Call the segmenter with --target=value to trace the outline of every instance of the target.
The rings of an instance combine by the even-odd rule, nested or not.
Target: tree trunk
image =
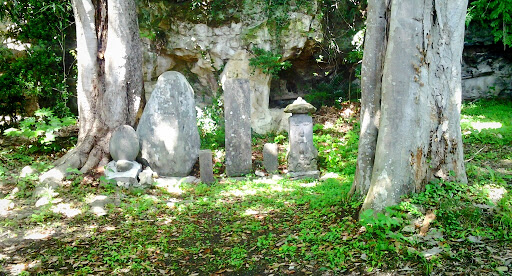
[[[415,0],[405,1],[391,0],[388,5],[381,0],[369,1],[369,23],[365,46],[364,55],[362,76],[363,104],[361,138],[357,172],[353,190],[366,194],[363,209],[383,210],[385,207],[399,203],[401,195],[421,191],[427,183],[435,177],[455,181],[467,182],[464,166],[460,122],[461,92],[461,62],[464,34],[464,23],[467,4],[467,0]],[[376,138],[374,152],[372,147]]]
[[[381,92],[381,83],[383,71],[383,54],[386,50],[387,32],[389,12],[388,7],[391,0],[383,0],[379,1],[375,1],[374,5],[368,6],[368,18],[366,28],[366,37],[364,47],[364,54],[361,71],[362,76],[361,83],[361,88],[362,92],[360,122],[361,126],[356,173],[351,193],[366,194],[370,187],[378,133],[378,127],[380,114]]]
[[[137,20],[135,0],[72,0],[74,11],[77,32],[78,78],[77,88],[79,111],[79,133],[77,146],[55,163],[61,172],[69,167],[78,168],[83,172],[87,171],[107,163],[110,158],[108,145],[111,134],[117,127],[126,124],[134,126],[136,115],[140,107],[143,87],[141,45]]]

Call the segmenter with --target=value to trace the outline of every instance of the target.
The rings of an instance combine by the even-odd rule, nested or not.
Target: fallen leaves
[[[436,216],[434,212],[431,210],[429,210],[425,216],[425,217],[421,226],[419,235],[421,236],[425,236],[427,233],[429,229],[430,223],[435,220]]]

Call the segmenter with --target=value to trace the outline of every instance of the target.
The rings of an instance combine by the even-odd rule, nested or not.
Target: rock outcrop
[[[466,46],[463,54],[462,75],[462,84],[463,100],[494,97],[512,97],[512,60],[507,59],[505,52],[492,46]]]
[[[149,11],[157,16],[163,17],[158,28],[165,30],[159,33],[160,39],[145,39],[146,45],[144,56],[144,76],[146,91],[146,99],[149,99],[157,77],[163,72],[171,69],[182,72],[187,78],[196,92],[196,102],[208,104],[219,89],[220,73],[229,71],[230,63],[238,64],[243,63],[244,69],[244,74],[251,75],[253,68],[248,66],[249,51],[254,47],[271,50],[283,56],[283,60],[293,59],[310,50],[312,45],[320,43],[323,38],[322,23],[317,15],[318,5],[317,1],[312,1],[307,4],[307,9],[292,8],[283,16],[288,22],[277,34],[275,30],[275,22],[269,19],[261,3],[249,1],[237,4],[239,19],[212,24],[198,23],[191,19],[189,14],[183,18],[170,11],[168,7],[160,6]],[[279,113],[269,111],[268,106],[270,90],[270,76],[265,76],[259,73],[251,78],[251,86],[257,90],[253,98],[253,110],[258,112],[258,118],[253,116],[253,130],[259,133],[265,133],[272,130],[287,130],[287,116],[284,121],[281,114],[276,118],[271,115]],[[141,10],[149,7],[142,6]],[[162,16],[170,13],[168,17]]]

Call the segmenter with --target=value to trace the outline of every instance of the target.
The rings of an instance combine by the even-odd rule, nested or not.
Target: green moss
[[[139,2],[139,22],[142,35],[152,40],[157,39],[157,34],[164,32],[170,28],[172,22],[178,21],[183,22],[189,22],[195,24],[206,24],[211,27],[216,27],[232,23],[233,22],[237,23],[244,19],[243,21],[266,22],[246,31],[243,36],[243,40],[248,41],[252,41],[257,38],[256,33],[263,28],[267,28],[272,36],[276,48],[279,48],[282,32],[290,28],[291,21],[289,19],[290,12],[314,13],[317,5],[313,2],[304,0],[244,0],[241,4],[239,0],[195,0],[179,2],[168,0],[147,0]],[[297,24],[301,20],[297,20],[292,24]]]
[[[139,2],[139,15],[139,22],[142,27],[150,27],[154,28],[160,24],[162,20],[173,20],[197,24],[202,23],[213,27],[220,26],[227,23],[240,21],[241,8],[238,0],[210,0],[202,1],[196,0],[180,2],[165,0],[158,1],[152,0],[148,0]]]

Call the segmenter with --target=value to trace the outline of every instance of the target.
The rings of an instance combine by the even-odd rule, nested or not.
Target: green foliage
[[[499,209],[495,217],[495,221],[497,226],[503,229],[512,229],[512,193],[508,192],[501,199],[498,203],[497,205]]]
[[[506,46],[512,47],[512,0],[474,0],[476,1],[471,1],[468,9],[468,13],[466,17],[466,25],[469,25],[470,22],[474,20],[479,22],[483,26],[490,26],[494,37],[495,42],[501,42]]]
[[[436,221],[439,228],[446,230],[447,235],[454,238],[464,238],[480,227],[485,227],[486,225],[482,223],[483,219],[483,214],[481,209],[474,206],[474,204],[489,204],[487,195],[480,186],[474,185],[469,185],[461,183],[447,182],[436,182],[427,185],[425,191],[411,198],[411,204],[416,205],[421,205],[436,210]]]
[[[70,117],[59,118],[53,115],[53,112],[49,109],[40,109],[35,112],[35,117],[28,117],[21,121],[18,128],[10,128],[4,131],[5,135],[12,136],[21,136],[29,139],[36,140],[43,146],[50,146],[54,142],[56,137],[55,135],[57,131],[64,127],[76,124],[76,120],[74,118]]]
[[[267,25],[271,34],[274,38],[274,44],[276,48],[280,48],[282,31],[287,28],[290,23],[289,18],[289,13],[293,11],[311,12],[312,4],[313,1],[305,0],[296,0],[293,5],[291,0],[258,0],[263,6],[263,10],[267,18]]]
[[[12,116],[22,114],[22,108],[25,104],[26,97],[37,97],[44,106],[52,107],[58,116],[69,115],[69,110],[66,105],[70,96],[67,85],[67,79],[74,72],[71,60],[74,58],[66,47],[66,38],[69,32],[73,31],[70,27],[73,21],[73,14],[69,0],[62,0],[40,1],[36,0],[25,0],[21,1],[7,1],[0,5],[0,20],[7,22],[8,30],[1,35],[17,43],[27,43],[26,50],[15,54],[10,49],[4,48],[0,49],[1,54],[0,61],[0,102],[13,104],[0,104],[0,115],[7,115]]]
[[[340,108],[342,103],[357,95],[356,91],[350,91],[350,84],[342,74],[338,74],[331,79],[331,80],[320,83],[313,88],[312,91],[304,96],[305,100],[313,105],[318,108],[322,106],[332,106]]]
[[[57,271],[62,274],[80,274],[100,272],[110,274],[174,274],[178,275],[203,274],[311,274],[343,275],[353,273],[367,274],[394,271],[417,275],[463,274],[469,272],[488,274],[509,269],[507,258],[496,258],[497,254],[511,247],[512,205],[510,167],[495,167],[501,161],[508,163],[512,158],[509,146],[490,142],[498,136],[491,136],[485,141],[494,151],[485,154],[485,158],[475,158],[465,163],[471,166],[468,175],[472,184],[438,181],[428,184],[423,192],[404,197],[399,205],[387,208],[382,214],[370,210],[360,213],[361,200],[349,195],[356,163],[339,164],[333,161],[328,169],[340,172],[337,176],[321,181],[307,179],[299,181],[262,179],[226,180],[210,185],[187,183],[181,183],[179,196],[157,189],[127,191],[105,183],[105,179],[94,180],[90,186],[81,183],[88,178],[76,170],[68,170],[70,184],[58,188],[59,198],[65,199],[64,203],[83,212],[79,216],[65,218],[56,211],[51,204],[34,211],[20,221],[11,215],[1,224],[7,231],[28,231],[36,225],[78,230],[66,237],[39,244],[38,251],[45,254],[27,254],[27,262],[39,261],[41,266],[27,269],[30,274],[40,271]],[[327,158],[329,152],[347,156],[337,161],[355,160],[358,126],[346,132],[346,128],[356,123],[349,118],[339,120],[333,125],[314,125],[314,131],[322,158]],[[32,195],[37,178],[33,176],[9,182],[12,174],[17,179],[17,168],[27,163],[42,163],[23,151],[0,148],[0,157],[4,169],[0,169],[1,180],[8,183],[2,189],[18,187],[13,212],[31,212],[17,201],[23,199],[33,207]],[[113,202],[105,206],[105,215],[98,217],[91,214],[89,200],[97,194],[109,194]],[[472,105],[466,104],[463,112],[476,118],[501,107],[497,103],[492,106],[477,102]],[[273,133],[256,139],[259,145],[266,141],[286,142],[285,135]],[[436,214],[427,227],[425,221],[428,214]],[[511,112],[501,115],[502,121],[509,120]],[[482,145],[476,140],[475,145],[466,143],[466,149]],[[6,266],[13,263],[10,258],[5,259]],[[350,148],[346,152],[340,151],[342,147]],[[5,252],[9,257],[15,253]]]
[[[339,60],[344,64],[349,66],[351,70],[356,70],[358,64],[362,59],[362,37],[361,33],[365,28],[367,0],[324,0],[321,6],[323,28],[325,29],[324,52],[326,62],[333,63],[340,67]],[[353,39],[359,33],[360,35],[359,41]]]
[[[199,130],[201,143],[201,148],[206,149],[216,150],[220,148],[224,148],[225,142],[225,127],[223,109],[223,103],[220,97],[213,100],[213,104],[197,110],[197,122]]]
[[[359,137],[359,128],[357,124],[355,124],[355,128],[345,133],[340,133],[335,130],[338,125],[328,129],[324,128],[319,125],[314,125],[314,132],[315,134],[313,138],[319,153],[318,158],[318,165],[321,170],[332,172],[341,172],[350,175],[355,173],[357,157],[357,153]],[[338,124],[342,123],[344,119],[340,119]]]
[[[282,61],[282,55],[274,53],[270,51],[267,51],[263,49],[255,47],[253,50],[255,57],[251,58],[249,61],[250,66],[261,69],[265,74],[269,74],[276,77],[281,70],[285,70],[291,67],[291,61]]]

